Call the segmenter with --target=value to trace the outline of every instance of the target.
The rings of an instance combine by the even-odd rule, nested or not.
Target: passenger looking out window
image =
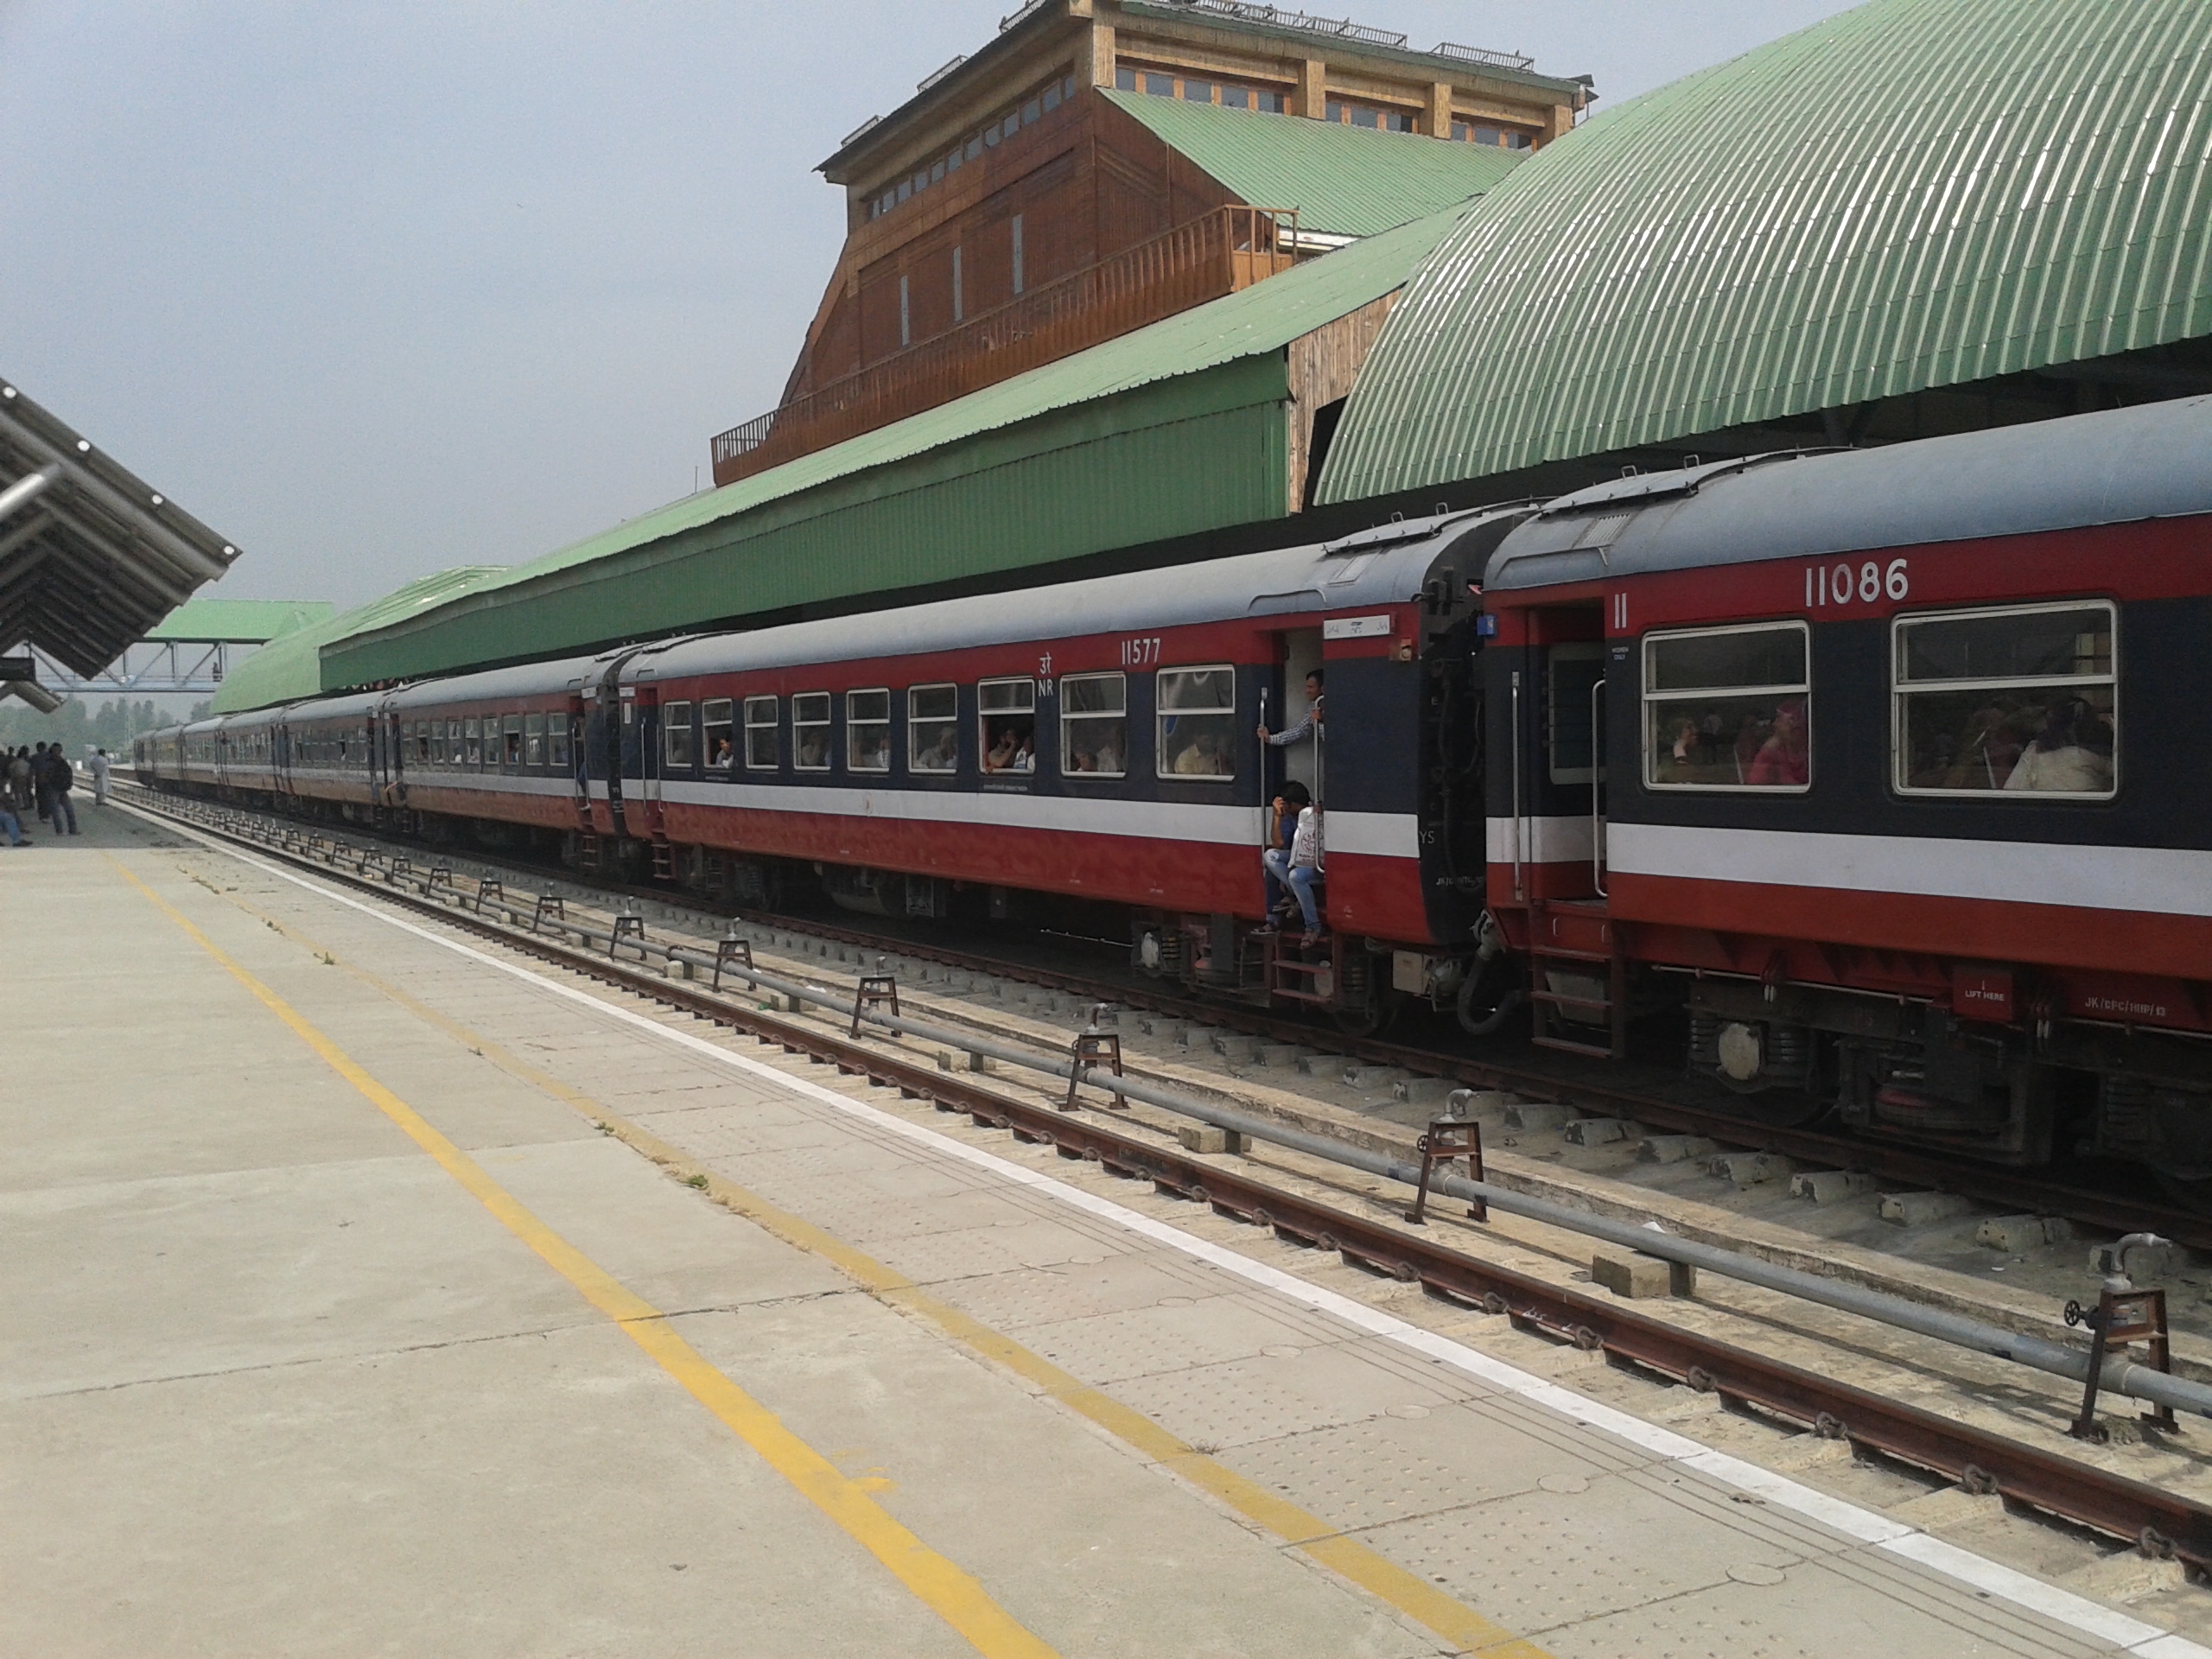
[[[909,767],[914,772],[945,774],[955,772],[957,765],[957,693],[954,685],[942,684],[911,688],[908,694]]]
[[[887,690],[849,691],[846,696],[847,766],[854,772],[883,772],[890,770],[889,696]]]
[[[702,706],[702,753],[710,772],[727,777],[735,769],[734,714],[734,701],[727,698],[706,700]]]
[[[2115,610],[2106,601],[1899,618],[1893,632],[1897,788],[1903,793],[1974,795],[1994,791],[2051,793],[2107,799],[2116,790]]]
[[[1225,780],[1234,776],[1235,678],[1233,667],[1223,666],[1160,670],[1156,677],[1158,738],[1155,770],[1161,777],[1198,777]]]
[[[521,715],[516,715],[505,717],[503,735],[502,764],[509,768],[520,765],[522,755]]]
[[[779,734],[779,700],[773,696],[747,697],[744,702],[746,764],[750,770],[777,770],[780,765]]]
[[[1127,772],[1126,682],[1123,675],[1113,673],[1064,677],[1059,683],[1062,746],[1061,769],[1065,776],[1122,777]]]
[[[1802,622],[1652,635],[1644,639],[1645,783],[1658,789],[1804,790],[1810,783],[1811,748],[1808,629]]]
[[[979,685],[979,724],[984,772],[1027,773],[1034,772],[1034,681],[1027,679],[984,682]]]
[[[827,772],[830,765],[830,696],[827,692],[796,694],[792,699],[792,727],[796,769]]]
[[[472,718],[465,721],[465,763],[471,768],[480,766],[482,750],[480,733],[481,725],[478,719]]]

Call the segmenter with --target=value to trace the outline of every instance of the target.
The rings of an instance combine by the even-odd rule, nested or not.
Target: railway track
[[[753,1001],[613,958],[525,925],[516,899],[467,894],[426,870],[397,871],[389,855],[311,851],[296,828],[260,815],[143,793],[132,804],[149,816],[167,819],[568,970],[781,1047],[985,1128],[1002,1131],[1309,1247],[1339,1254],[1346,1262],[1648,1375],[1715,1395],[1728,1404],[1957,1484],[2128,1542],[2148,1557],[2181,1562],[2194,1577],[2212,1573],[2212,1504],[1839,1379],[1455,1248],[1437,1232],[1312,1196],[1235,1160],[1205,1160],[1123,1114],[1061,1109],[900,1052],[896,1046],[759,1008]]]
[[[2156,1198],[1812,1129],[1777,1127],[1678,1097],[1649,1072],[1624,1083],[1619,1066],[1480,1057],[1373,1037],[1362,1038],[1238,1005],[1192,998],[1138,976],[1076,972],[834,921],[711,904],[681,891],[594,880],[573,872],[471,853],[472,861],[513,869],[518,880],[561,880],[623,899],[692,909],[701,914],[802,932],[822,939],[1065,993],[1085,1001],[1103,1001],[1224,1028],[1274,1043],[1319,1043],[1346,1058],[1542,1102],[1617,1115],[1649,1127],[1707,1138],[1724,1147],[1782,1156],[1812,1168],[1863,1172],[1883,1184],[1953,1194],[2005,1211],[2059,1217],[2083,1228],[2121,1235],[2146,1230],[2194,1249],[2212,1252],[2212,1217]],[[419,849],[349,826],[346,834],[416,854]],[[179,800],[130,784],[137,798],[148,804]],[[283,816],[226,806],[220,809],[288,824]]]

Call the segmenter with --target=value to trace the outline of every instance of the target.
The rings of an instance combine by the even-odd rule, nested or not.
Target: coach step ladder
[[[656,880],[672,880],[675,875],[674,857],[672,846],[665,832],[657,830],[652,834],[651,843],[652,875]]]
[[[1530,905],[1529,998],[1535,1015],[1532,1041],[1541,1046],[1607,1058],[1626,1058],[1626,966],[1604,899],[1535,900]],[[1607,1041],[1596,1039],[1599,1028],[1607,1033]]]

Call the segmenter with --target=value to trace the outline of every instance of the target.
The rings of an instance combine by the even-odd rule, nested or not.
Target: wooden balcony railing
[[[1046,285],[713,438],[714,482],[722,486],[916,414],[1249,285],[1290,267],[1296,239],[1296,211],[1235,206],[1220,208],[1086,269]]]

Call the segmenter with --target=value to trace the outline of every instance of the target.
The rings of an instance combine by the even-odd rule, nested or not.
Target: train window
[[[472,769],[481,765],[481,746],[480,735],[480,720],[471,717],[465,721],[465,764]]]
[[[1058,683],[1061,728],[1061,770],[1064,776],[1122,777],[1126,774],[1128,749],[1125,677],[1119,672],[1064,677]]]
[[[524,764],[531,767],[542,767],[545,763],[545,744],[546,716],[542,714],[534,714],[524,716]]]
[[[1784,624],[1699,630],[1647,636],[1643,642],[1645,783],[1651,788],[1801,791],[1809,788],[1811,744],[1808,627],[1802,621]]]
[[[849,691],[846,696],[847,766],[855,772],[883,772],[890,770],[889,695],[887,689]]]
[[[780,764],[779,750],[779,700],[774,696],[747,697],[744,703],[746,765],[751,770],[776,770]]]
[[[791,703],[796,769],[824,772],[830,769],[830,696],[827,692],[794,694]]]
[[[503,741],[500,755],[501,764],[508,768],[520,765],[522,753],[522,717],[518,715],[511,715],[504,717]]]
[[[957,693],[955,685],[940,684],[909,688],[908,729],[910,768],[916,772],[949,773],[957,770]]]
[[[416,760],[422,765],[428,766],[432,761],[431,722],[416,722],[413,728]]]
[[[1156,676],[1158,744],[1155,753],[1156,771],[1162,777],[1198,777],[1226,781],[1235,773],[1235,670],[1230,665],[1217,666],[1160,670]]]
[[[457,745],[457,723],[442,720],[432,722],[433,740],[432,746],[434,764],[441,767],[450,766],[456,757],[454,752]]]
[[[665,766],[690,769],[694,764],[694,734],[691,722],[692,705],[687,701],[665,703],[661,708],[664,758]]]
[[[2062,794],[2075,799],[2106,799],[2116,793],[2116,611],[2109,602],[2088,601],[1897,618],[1893,626],[1893,747],[1895,786],[1903,793],[1935,795]]]
[[[1550,782],[1560,785],[1592,782],[1598,758],[1593,753],[1594,687],[1605,677],[1605,645],[1594,642],[1555,645],[1548,649],[1546,659],[1546,750]]]
[[[547,744],[549,766],[566,772],[570,764],[570,743],[569,716],[564,713],[556,713],[548,716]]]
[[[979,728],[983,770],[988,772],[1033,772],[1035,768],[1034,740],[1034,681],[1026,678],[981,682],[979,687]]]
[[[727,774],[735,764],[734,704],[730,698],[706,700],[702,706],[702,758],[704,765]]]

